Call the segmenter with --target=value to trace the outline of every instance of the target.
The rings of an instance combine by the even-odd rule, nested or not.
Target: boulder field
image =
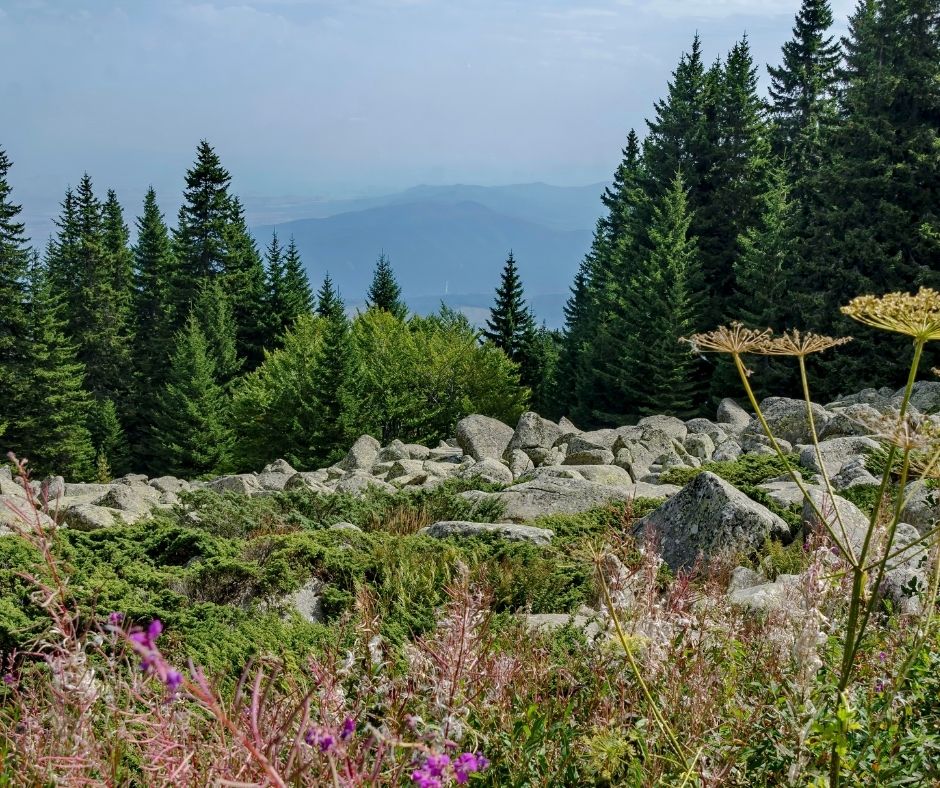
[[[56,476],[31,484],[44,523],[88,531],[136,523],[156,510],[180,505],[180,495],[196,488],[253,497],[300,489],[320,494],[363,494],[372,489],[390,493],[403,489],[426,489],[456,478],[480,485],[461,494],[471,503],[499,503],[503,523],[439,522],[421,531],[431,538],[462,538],[483,533],[545,546],[553,539],[553,531],[530,523],[546,516],[578,513],[637,498],[662,500],[662,504],[633,525],[639,541],[654,537],[663,560],[676,572],[721,552],[754,553],[769,539],[786,543],[793,538],[790,525],[776,514],[712,472],[698,473],[683,487],[661,481],[669,470],[699,468],[705,463],[773,452],[755,417],[729,398],[720,403],[715,419],[648,416],[629,426],[582,431],[566,418],[557,423],[532,412],[524,413],[514,427],[482,415],[469,415],[456,425],[453,438],[431,447],[394,440],[384,447],[371,435],[360,436],[337,465],[302,472],[280,459],[255,472],[197,481],[132,474],[105,484],[77,484]],[[785,452],[797,454],[800,471],[820,511],[838,513],[849,544],[856,545],[867,527],[867,517],[847,500],[824,491],[819,473],[825,468],[835,493],[877,481],[866,468],[865,456],[879,445],[874,436],[878,421],[897,412],[900,392],[870,389],[829,404],[813,406],[813,423],[821,440],[818,449],[811,445],[811,427],[803,401],[778,397],[768,398],[760,406]],[[940,512],[940,504],[921,481],[910,485],[898,532],[899,544],[911,542],[934,526]],[[760,574],[739,572],[729,591],[733,599],[758,609],[786,603],[788,589],[798,585],[798,580],[786,575],[769,584]],[[923,551],[912,550],[891,566],[884,588],[908,610],[911,590],[920,584]],[[801,510],[805,529],[820,525],[796,484],[788,476],[763,482],[759,488],[773,503],[785,509]],[[0,471],[0,533],[6,533],[26,503],[26,489],[4,469]],[[940,383],[917,383],[912,403],[913,410],[932,414],[940,410]]]

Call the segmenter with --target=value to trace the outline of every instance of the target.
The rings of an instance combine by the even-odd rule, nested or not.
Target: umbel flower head
[[[834,338],[809,332],[802,333],[798,330],[791,330],[771,339],[754,352],[765,355],[803,357],[846,344],[851,341],[851,337]]]
[[[841,308],[842,313],[864,324],[887,331],[908,335],[921,342],[940,339],[940,293],[930,288],[921,288],[917,294],[894,292],[878,297],[870,295],[856,297],[848,305]]]
[[[772,333],[770,329],[759,330],[747,328],[741,322],[733,322],[730,327],[722,326],[709,332],[696,334],[682,340],[691,344],[693,352],[711,352],[728,353],[736,355],[759,352],[759,348],[766,346],[770,341]]]

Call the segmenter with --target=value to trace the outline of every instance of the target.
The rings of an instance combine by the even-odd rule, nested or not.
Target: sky
[[[87,170],[101,189],[113,187],[132,215],[151,184],[165,209],[173,213],[199,139],[212,142],[250,209],[285,196],[331,199],[388,193],[419,184],[470,183],[488,185],[541,181],[559,185],[580,185],[610,179],[629,127],[643,128],[680,55],[698,31],[709,60],[723,55],[746,32],[758,64],[776,63],[800,0],[143,0],[0,0],[0,142],[15,164],[10,178],[31,228],[45,228],[65,190]],[[855,0],[833,0],[833,10],[842,26]]]

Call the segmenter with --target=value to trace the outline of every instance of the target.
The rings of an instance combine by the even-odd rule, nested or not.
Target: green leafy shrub
[[[672,468],[660,477],[661,483],[683,486],[701,473],[707,471],[711,472],[737,487],[744,485],[756,485],[771,479],[788,473],[786,462],[776,455],[744,455],[735,460],[705,462],[698,468]],[[799,458],[795,455],[788,455],[787,460],[791,465],[795,465]]]

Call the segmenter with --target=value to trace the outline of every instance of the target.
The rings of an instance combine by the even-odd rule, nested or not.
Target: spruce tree
[[[142,216],[137,220],[137,243],[134,249],[135,287],[135,331],[133,348],[134,392],[133,402],[135,410],[127,425],[127,436],[132,447],[135,470],[152,472],[152,418],[157,406],[157,396],[166,383],[166,373],[176,330],[176,312],[174,302],[174,290],[178,275],[177,262],[166,224],[157,204],[155,191],[150,187],[145,197]]]
[[[241,368],[242,360],[237,354],[236,341],[236,325],[231,304],[218,279],[205,279],[201,285],[192,308],[192,313],[195,317],[206,342],[207,351],[213,363],[216,380],[224,387],[229,384]]]
[[[230,175],[209,143],[202,139],[197,149],[197,159],[187,172],[183,204],[179,211],[177,227],[174,232],[176,252],[179,262],[179,274],[175,283],[174,302],[179,314],[186,315],[202,279],[224,272],[228,252],[226,230],[232,219],[232,200],[229,194]]]
[[[226,422],[226,402],[224,394],[215,377],[214,362],[196,317],[192,314],[177,336],[169,367],[167,383],[159,399],[159,409],[155,416],[155,428],[158,452],[157,463],[163,472],[183,477],[191,477],[224,472],[229,465],[233,439]]]
[[[834,21],[828,0],[803,0],[795,21],[792,38],[782,46],[782,64],[778,67],[769,67],[771,112],[775,125],[773,137],[775,151],[784,158],[791,176],[791,182],[799,190],[807,175],[821,164],[825,144],[837,119],[836,93],[841,52],[838,44],[828,32]]]
[[[831,166],[817,173],[814,185],[821,197],[800,249],[799,291],[795,293],[807,328],[834,334],[852,334],[856,341],[826,361],[828,373],[818,387],[821,398],[874,385],[902,385],[908,360],[894,351],[889,337],[880,332],[860,328],[841,316],[837,309],[857,294],[910,291],[921,284],[940,285],[936,238],[924,229],[940,224],[940,159],[937,155],[937,130],[940,126],[940,27],[936,0],[884,0],[880,2],[861,2],[851,20],[849,36],[842,42],[846,57],[840,88],[842,120],[832,137]],[[928,353],[927,365],[935,362]]]
[[[107,468],[109,474],[120,475],[130,472],[132,467],[130,447],[119,417],[114,401],[105,398],[93,401],[89,411],[88,428],[95,454],[97,468]]]
[[[649,230],[651,248],[644,263],[635,270],[625,293],[627,303],[625,329],[632,340],[628,360],[623,367],[627,377],[625,390],[631,392],[634,411],[642,415],[657,413],[687,416],[696,411],[696,377],[693,373],[694,358],[680,340],[694,331],[700,319],[701,294],[696,291],[698,259],[695,240],[688,235],[693,218],[689,212],[684,182],[678,173],[670,189],[654,208],[652,225]]]
[[[504,351],[509,358],[520,364],[529,332],[534,330],[534,322],[525,301],[523,287],[512,251],[510,251],[503,268],[500,284],[496,291],[496,298],[485,327],[482,332],[483,337]]]
[[[408,310],[401,298],[401,289],[397,282],[388,257],[382,252],[379,257],[375,269],[372,282],[367,293],[366,302],[368,308],[383,310],[403,321],[408,317]]]
[[[309,280],[294,239],[292,236],[285,252],[284,263],[283,292],[284,312],[291,324],[300,316],[313,312],[314,301]]]
[[[37,475],[55,473],[77,480],[89,479],[93,476],[94,450],[87,426],[92,400],[84,386],[85,369],[77,358],[76,347],[67,337],[63,302],[54,289],[47,271],[36,260],[30,272],[29,341],[28,369],[24,370],[20,386],[24,392],[17,414],[16,442],[10,446],[17,454],[30,460],[30,466]]]
[[[8,173],[12,165],[4,150],[0,147],[0,305],[0,393],[0,440],[6,443],[5,433],[18,416],[17,412],[20,407],[19,394],[22,390],[22,377],[32,351],[27,346],[29,325],[27,285],[27,277],[30,257],[24,225],[19,219],[21,206],[12,202]]]
[[[347,433],[344,421],[345,395],[352,364],[348,322],[344,313],[335,309],[322,319],[324,323],[322,339],[314,358],[313,369],[313,397],[317,405],[317,416],[313,432],[313,445],[317,458],[324,462],[335,462],[341,458],[347,447]]]
[[[236,198],[231,199],[229,222],[224,231],[225,251],[223,262],[223,278],[225,290],[230,300],[236,325],[237,354],[245,360],[245,368],[249,371],[257,367],[263,359],[265,347],[273,344],[267,311],[267,297],[264,265],[254,240],[249,233],[240,201]]]
[[[345,311],[342,299],[335,287],[328,271],[325,276],[322,284],[317,294],[317,302],[315,311],[318,316],[326,318],[341,317],[345,315]]]
[[[589,285],[590,265],[587,257],[579,267],[564,307],[565,325],[562,333],[560,350],[556,370],[556,396],[555,409],[563,415],[569,415],[577,421],[582,421],[585,411],[590,412],[590,406],[585,407],[584,400],[579,394],[585,393],[581,387],[584,376],[584,361],[590,337],[588,326],[590,315],[590,302]]]
[[[109,265],[115,297],[114,309],[126,325],[130,325],[133,308],[134,284],[134,260],[133,253],[129,245],[129,230],[124,220],[123,210],[113,189],[108,189],[106,201],[102,204],[102,234],[105,251],[109,257]]]
[[[274,230],[269,244],[265,252],[265,272],[269,329],[270,335],[275,338],[280,337],[290,324],[285,303],[284,282],[285,275],[284,264],[284,250],[280,243],[276,230]]]

